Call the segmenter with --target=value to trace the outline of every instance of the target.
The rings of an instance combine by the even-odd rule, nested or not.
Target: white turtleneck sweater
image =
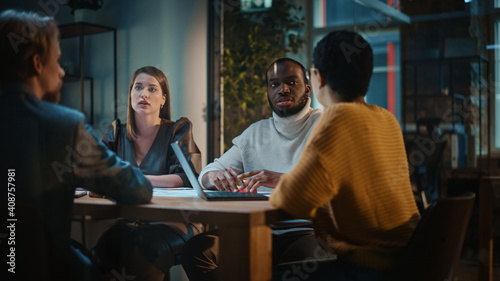
[[[256,122],[249,127],[240,135],[233,139],[233,146],[225,153],[221,157],[216,159],[202,170],[199,176],[200,185],[204,174],[210,171],[218,170],[230,167],[245,172],[264,169],[282,173],[287,173],[295,166],[317,119],[319,119],[321,109],[313,109],[310,107],[311,99],[309,99],[306,105],[301,111],[294,115],[286,117],[280,117],[273,112],[273,117]],[[260,186],[259,190],[266,189]]]

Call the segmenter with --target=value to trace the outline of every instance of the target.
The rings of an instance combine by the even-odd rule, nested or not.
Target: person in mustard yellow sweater
[[[289,173],[282,176],[270,198],[271,203],[298,218],[312,218],[316,235],[321,245],[337,255],[337,260],[324,264],[285,272],[288,281],[294,276],[311,280],[386,280],[399,251],[405,246],[420,220],[420,216],[411,189],[406,154],[401,130],[398,121],[389,111],[375,105],[368,105],[364,100],[373,70],[373,54],[370,45],[359,34],[349,31],[333,31],[323,38],[314,49],[313,66],[309,71],[314,94],[325,109],[313,131],[296,165]]]

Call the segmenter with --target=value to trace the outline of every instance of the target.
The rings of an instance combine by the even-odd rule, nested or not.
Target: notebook
[[[171,145],[188,179],[196,193],[200,198],[211,201],[221,201],[228,200],[226,201],[245,200],[268,200],[268,196],[264,194],[259,193],[255,193],[219,191],[207,191],[203,189],[198,182],[194,172],[192,168],[189,164],[179,145],[178,140],[177,142],[171,143]]]

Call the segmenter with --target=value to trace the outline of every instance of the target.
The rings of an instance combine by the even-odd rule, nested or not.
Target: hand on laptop
[[[208,177],[209,185],[215,186],[219,191],[235,191],[239,190],[238,185],[243,185],[237,177],[240,172],[230,167],[228,168],[216,171],[207,172],[204,177],[206,176]]]
[[[257,192],[257,188],[261,186],[272,188],[276,187],[282,174],[282,173],[275,172],[263,169],[264,170],[259,170],[243,173],[237,176],[238,180],[244,184],[238,188],[241,190],[245,188],[247,192]]]

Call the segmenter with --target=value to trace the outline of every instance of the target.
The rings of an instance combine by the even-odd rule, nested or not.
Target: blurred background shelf
[[[61,64],[66,72],[66,76],[64,82],[79,82],[79,101],[72,100],[70,94],[68,97],[62,96],[61,103],[65,105],[79,110],[86,114],[90,124],[94,124],[94,81],[96,78],[88,70],[86,56],[89,56],[95,50],[89,50],[86,45],[86,37],[98,34],[109,33],[112,37],[113,43],[112,48],[113,56],[111,65],[108,65],[109,69],[113,74],[113,89],[114,111],[114,118],[117,119],[117,58],[116,29],[111,27],[82,22],[74,22],[76,23],[67,24],[59,26],[61,38],[61,48],[63,54],[70,54],[76,49],[78,49],[76,62],[71,59],[64,61]],[[76,40],[75,44],[63,44],[72,38]],[[89,91],[89,97],[85,96]],[[98,92],[96,94],[105,94]]]
[[[489,155],[490,123],[489,61],[482,56],[466,56],[462,57],[447,57],[431,59],[407,60],[403,62],[403,106],[402,123],[405,140],[411,139],[418,135],[436,136],[443,135],[448,139],[447,153],[443,153],[445,168],[476,168],[483,171],[488,171],[487,160],[484,165],[477,160],[483,155]],[[464,163],[458,166],[452,166],[452,162],[446,161],[453,150],[459,150],[459,163]]]

